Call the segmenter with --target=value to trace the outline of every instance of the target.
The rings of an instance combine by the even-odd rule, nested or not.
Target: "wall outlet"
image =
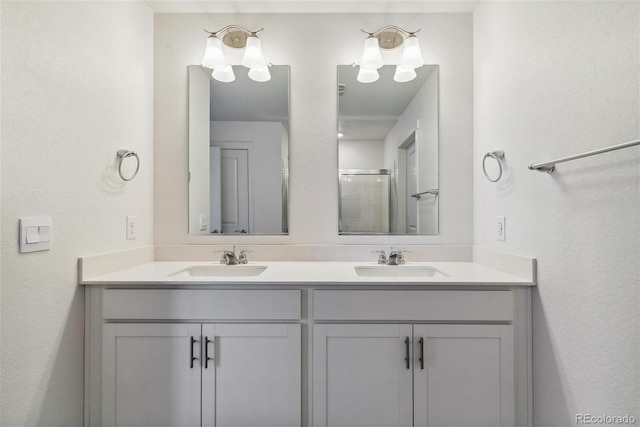
[[[128,240],[132,240],[136,239],[137,235],[137,220],[136,216],[127,216],[126,219],[126,239]]]
[[[497,219],[497,236],[496,236],[498,241],[505,241],[506,239],[506,217],[504,216],[498,216]]]

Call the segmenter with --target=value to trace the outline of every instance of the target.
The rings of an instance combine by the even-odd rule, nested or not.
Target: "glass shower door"
[[[386,169],[376,170],[344,169],[339,172],[339,194],[340,233],[389,233],[390,229],[390,171]]]

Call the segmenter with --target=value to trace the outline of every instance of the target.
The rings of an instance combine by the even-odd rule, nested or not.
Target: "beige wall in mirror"
[[[264,82],[255,82],[248,77],[248,68],[234,65],[235,82],[221,82],[212,78],[210,69],[197,65],[188,66],[189,79],[189,233],[198,235],[219,234],[287,234],[288,202],[287,204],[289,157],[289,66],[275,65],[270,67],[271,80]]]
[[[394,82],[395,66],[386,65],[379,69],[379,79],[371,83],[362,83],[357,80],[358,67],[342,64],[338,69],[338,124],[337,128],[339,155],[339,230],[341,234],[421,234],[432,235],[438,233],[438,65],[426,65],[416,69],[417,77],[407,82]]]
[[[160,13],[154,16],[154,238],[155,244],[377,244],[383,246],[421,244],[467,245],[472,243],[473,169],[473,117],[472,110],[473,88],[473,21],[471,13],[430,13],[396,14],[392,13],[288,14],[273,13],[255,14]],[[396,25],[411,30],[422,29],[418,34],[425,64],[438,64],[439,122],[438,215],[437,234],[339,234],[338,142],[335,134],[338,114],[337,71],[338,65],[360,63],[365,36],[360,30],[375,31],[387,25]],[[206,43],[204,28],[213,31],[230,24],[236,24],[251,29],[265,28],[260,34],[264,56],[272,64],[288,64],[290,71],[288,234],[201,233],[189,233],[189,86],[188,65],[201,63]]]

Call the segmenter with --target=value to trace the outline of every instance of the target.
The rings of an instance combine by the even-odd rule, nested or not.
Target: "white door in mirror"
[[[23,217],[19,219],[19,233],[20,237],[19,246],[19,252],[24,253],[49,250],[52,237],[52,219],[49,217]]]

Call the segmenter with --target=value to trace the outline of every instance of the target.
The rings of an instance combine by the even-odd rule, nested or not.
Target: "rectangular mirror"
[[[339,234],[416,234],[431,235],[438,234],[438,169],[439,119],[438,108],[439,88],[438,65],[426,65],[415,70],[418,77],[410,81],[401,83],[394,81],[395,66],[388,65],[378,69],[380,79],[371,83],[361,83],[357,81],[358,67],[349,65],[338,66],[338,94],[339,222]]]
[[[227,83],[217,81],[212,78],[210,69],[197,65],[188,66],[189,82],[189,233],[202,235],[217,234],[288,234],[289,106],[289,66],[270,66],[271,79],[266,82],[255,82],[248,77],[248,69],[241,66],[234,66],[235,81]]]

